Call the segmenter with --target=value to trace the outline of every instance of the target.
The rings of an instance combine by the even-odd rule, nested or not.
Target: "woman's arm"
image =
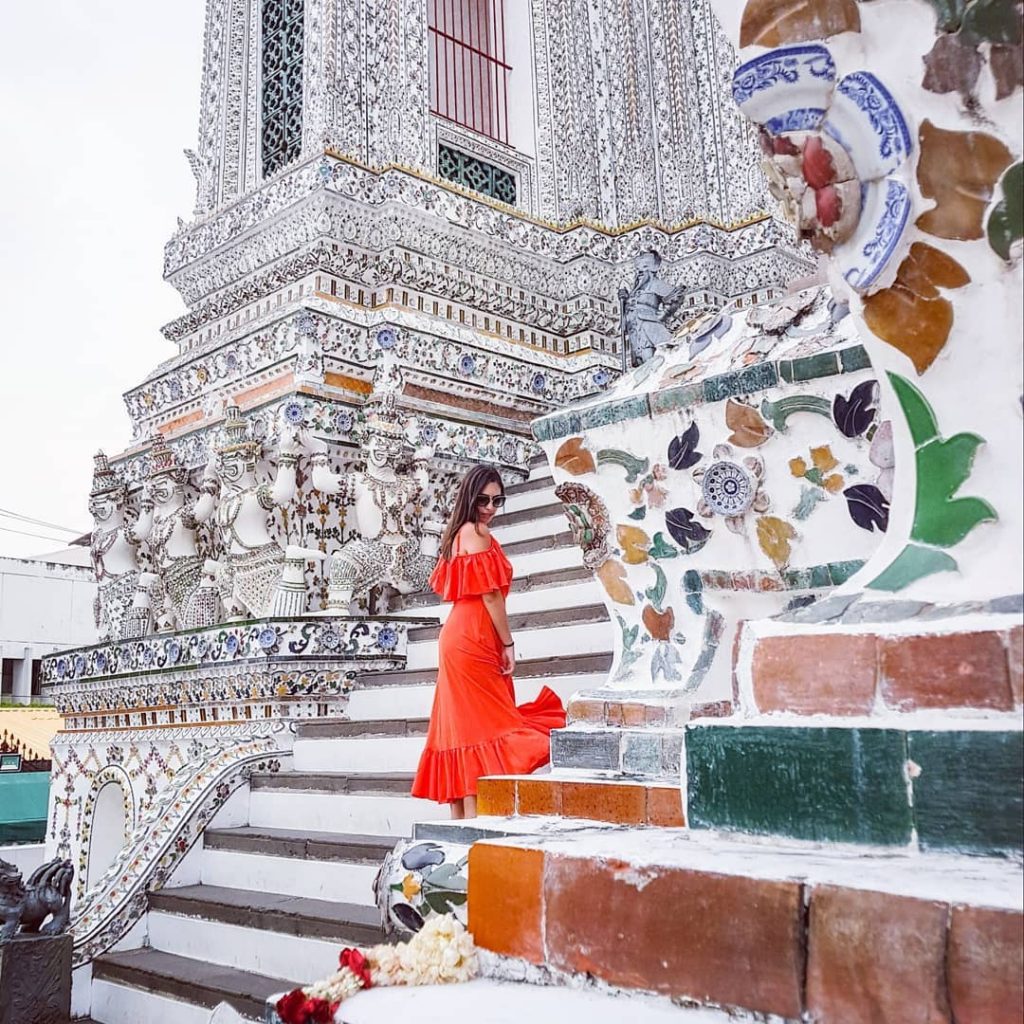
[[[503,674],[511,675],[515,667],[515,659],[512,636],[508,621],[505,597],[498,589],[482,595],[484,606],[490,617],[503,648]],[[480,553],[488,550],[492,543],[490,532],[487,527],[479,524],[465,524],[460,532],[459,541],[461,550],[467,554]]]

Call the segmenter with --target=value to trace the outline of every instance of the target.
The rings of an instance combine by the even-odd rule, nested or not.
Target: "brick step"
[[[515,678],[537,678],[547,676],[560,676],[607,672],[612,663],[613,655],[609,651],[586,654],[529,659],[517,662]],[[419,683],[433,683],[436,679],[436,668],[411,670],[400,670],[393,672],[366,674],[359,679],[362,686],[413,685]]]
[[[555,815],[567,818],[586,819],[618,824],[682,827],[684,823],[679,785],[638,782],[634,780],[569,778],[549,774],[542,776],[498,776],[481,779],[478,785],[478,814],[508,817]]]
[[[827,852],[809,845],[744,842],[678,829],[602,829],[477,841],[469,853],[469,926],[478,945],[491,951],[621,987],[657,992],[676,999],[783,1018],[852,1024],[897,1024],[917,1020],[1012,1024],[1024,1013],[1021,886],[1018,865],[1001,860],[933,855],[865,855],[863,851]]]
[[[1003,712],[1019,711],[1024,697],[1022,678],[1024,627],[1018,625],[1005,628],[968,631],[943,623],[944,632],[886,634],[887,623],[865,623],[857,627],[805,626],[784,635],[769,635],[779,626],[767,621],[746,623],[739,636],[737,669],[738,699],[746,714],[783,713],[810,715],[887,715],[929,710]]]
[[[1020,820],[1024,809],[1021,787],[1023,753],[1021,728],[982,719],[945,720],[942,728],[901,728],[898,718],[889,729],[872,720],[834,720],[826,725],[811,725],[799,719],[782,722],[770,718],[737,722],[726,719],[693,723],[684,729],[687,800],[685,815],[691,829],[705,828],[818,841],[903,846],[913,843],[923,851],[946,850],[985,855],[1014,854],[1021,850]]]
[[[103,954],[92,961],[93,995],[93,1014],[99,1024],[140,1024],[144,1021],[172,1024],[178,1020],[201,1019],[195,1011],[186,1017],[188,1007],[202,1007],[207,1013],[223,1001],[228,1003],[249,1021],[263,1021],[266,999],[296,986],[297,982],[226,967],[153,949],[140,949]],[[139,991],[139,996],[134,1000],[126,999],[119,990],[125,987]]]
[[[589,604],[588,605],[518,613],[509,616],[509,624],[513,634],[527,630],[538,630],[584,623],[607,622],[609,618],[605,604]],[[409,630],[409,644],[436,640],[440,632],[441,625],[416,627]]]

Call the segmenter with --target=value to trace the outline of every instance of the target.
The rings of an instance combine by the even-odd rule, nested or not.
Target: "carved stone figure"
[[[186,502],[184,486],[187,474],[178,464],[173,453],[161,437],[150,451],[150,472],[143,491],[140,515],[135,528],[136,538],[148,543],[151,562],[160,582],[156,593],[161,605],[152,610],[159,625],[172,629],[185,629],[213,624],[208,603],[196,601],[201,581],[203,563],[196,532],[200,524],[211,518],[215,503],[213,490],[208,486],[195,503]]]
[[[0,943],[10,939],[20,930],[21,934],[60,935],[67,929],[70,921],[71,891],[74,869],[70,860],[57,858],[37,868],[28,879],[27,883],[23,883],[20,869],[0,858]],[[51,921],[43,923],[52,914]]]
[[[610,525],[608,509],[598,495],[575,480],[559,484],[555,490],[555,495],[563,504],[573,537],[574,542],[582,549],[584,566],[593,570],[598,568],[611,556],[607,541]]]
[[[366,460],[365,470],[341,477],[327,471],[324,456],[313,456],[313,483],[321,491],[340,494],[354,505],[358,538],[347,543],[332,558],[327,611],[345,613],[356,595],[385,584],[404,595],[425,589],[437,558],[421,551],[421,537],[416,527],[417,508],[428,486],[427,463],[432,453],[428,448],[414,452],[407,441],[396,399],[402,388],[402,376],[393,356],[387,355],[375,372],[374,391],[367,400],[368,411],[365,440]],[[441,524],[423,524],[427,532],[440,532]]]
[[[106,455],[101,451],[94,456],[94,470],[88,510],[93,517],[90,553],[98,587],[94,603],[94,614],[100,640],[119,639],[138,634],[132,622],[131,611],[139,580],[137,553],[139,541],[132,527],[125,521],[126,489],[122,481],[110,467]]]
[[[651,358],[656,348],[670,341],[671,334],[664,322],[675,312],[684,297],[684,289],[665,282],[657,275],[662,261],[657,251],[650,250],[637,256],[634,262],[636,277],[631,289],[621,288],[618,293],[621,309],[621,326],[624,344],[628,349],[632,366],[637,367]]]
[[[272,536],[268,524],[268,512],[293,500],[296,489],[296,469],[303,443],[298,430],[282,423],[277,471],[273,486],[257,481],[256,468],[262,452],[262,442],[252,437],[237,405],[226,408],[226,419],[214,457],[206,467],[201,488],[205,494],[218,495],[215,515],[223,552],[217,574],[218,586],[227,617],[303,614],[307,592],[301,575],[305,560],[325,558],[322,552],[291,546],[286,552]]]

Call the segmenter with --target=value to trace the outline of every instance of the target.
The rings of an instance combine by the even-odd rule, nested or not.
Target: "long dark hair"
[[[441,541],[440,550],[440,557],[448,561],[452,556],[453,544],[462,526],[469,522],[476,523],[478,519],[477,499],[489,484],[497,483],[504,495],[504,485],[498,470],[492,466],[481,464],[473,467],[462,479],[456,492],[452,512],[449,518]]]

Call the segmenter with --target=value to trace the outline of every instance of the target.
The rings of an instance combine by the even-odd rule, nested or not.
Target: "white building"
[[[41,696],[39,666],[42,656],[61,650],[89,645],[96,642],[96,628],[93,615],[93,602],[96,586],[87,547],[72,547],[63,551],[30,559],[0,557],[0,700],[26,704]]]

